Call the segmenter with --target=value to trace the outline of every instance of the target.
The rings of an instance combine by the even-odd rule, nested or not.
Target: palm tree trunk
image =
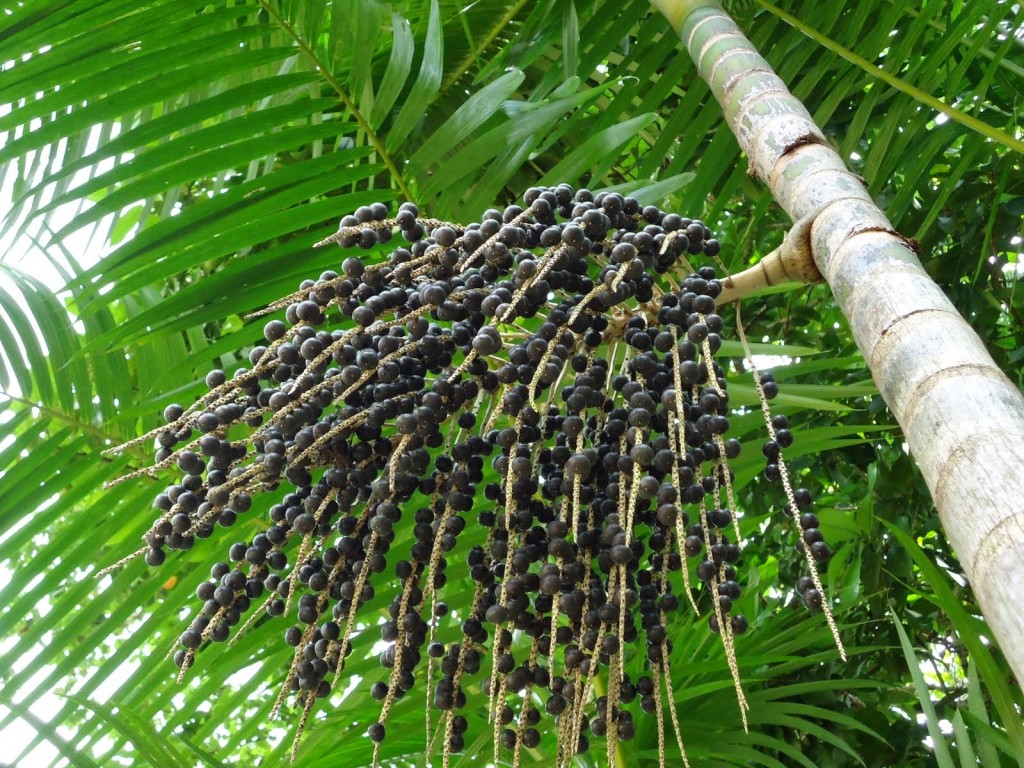
[[[910,243],[895,231],[857,176],[849,171],[805,109],[717,3],[707,0],[650,0],[680,35],[701,75],[716,96],[750,164],[750,172],[769,185],[776,200],[797,223],[815,263],[847,319],[880,392],[903,429],[911,451],[927,483],[949,541],[958,554],[987,621],[1019,681],[1024,679],[1024,397],[989,357],[981,340],[924,270]]]

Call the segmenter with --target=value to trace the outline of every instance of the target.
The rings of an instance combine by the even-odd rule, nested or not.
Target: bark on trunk
[[[989,357],[982,342],[924,270],[909,243],[895,231],[857,176],[849,171],[805,109],[727,15],[714,2],[687,0],[650,0],[676,30],[719,103],[750,164],[750,172],[768,184],[776,200],[795,221],[804,223],[815,263],[834,294],[883,397],[903,429],[912,454],[925,477],[946,534],[961,561],[987,621],[1020,682],[1024,674],[1024,397]]]

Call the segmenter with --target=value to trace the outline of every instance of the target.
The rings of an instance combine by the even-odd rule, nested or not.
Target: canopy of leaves
[[[276,624],[256,627],[233,648],[210,648],[183,687],[165,656],[183,626],[182,608],[234,535],[220,535],[154,570],[137,560],[99,581],[96,572],[136,549],[160,485],[144,479],[104,491],[103,483],[149,461],[143,451],[110,461],[99,453],[153,427],[165,404],[199,396],[208,369],[239,367],[261,333],[243,317],[341,261],[338,251],[309,249],[359,204],[413,200],[434,217],[471,220],[488,205],[510,203],[531,184],[557,182],[617,189],[705,220],[721,240],[728,269],[741,270],[778,245],[788,224],[767,192],[753,182],[719,109],[661,17],[640,0],[483,0],[479,2],[344,0],[153,0],[33,0],[7,5],[0,17],[0,182],[10,204],[0,227],[0,389],[0,727],[35,734],[12,754],[5,736],[0,759],[22,765],[281,765],[292,720],[266,720],[289,659]],[[826,538],[838,549],[826,575],[852,661],[840,664],[825,627],[792,595],[797,553],[776,515],[783,500],[756,479],[760,440],[755,417],[736,417],[733,432],[750,443],[739,475],[746,533],[744,610],[754,626],[736,647],[752,707],[750,734],[742,732],[725,661],[697,618],[675,623],[675,688],[690,757],[698,765],[910,766],[1011,765],[1024,761],[1020,691],[994,647],[918,475],[826,288],[791,288],[745,302],[747,336],[770,344],[784,395],[778,402],[795,424],[794,470],[815,494]],[[759,0],[729,5],[747,34],[804,103],[901,232],[920,241],[925,265],[1018,386],[1024,383],[1024,300],[1018,251],[1024,205],[1020,122],[1024,25],[1019,6],[1002,0],[832,3]],[[363,684],[341,695],[308,724],[299,759],[307,766],[363,765],[370,753],[364,733],[375,709]],[[422,765],[423,706],[411,697],[395,707],[387,755],[396,765]],[[637,735],[636,765],[656,765],[657,737],[650,722]],[[464,763],[491,751],[479,712]],[[373,679],[372,639],[347,670]],[[533,758],[542,765],[555,746],[544,740]]]

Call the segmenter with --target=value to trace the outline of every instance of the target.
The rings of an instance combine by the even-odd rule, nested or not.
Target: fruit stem
[[[625,755],[622,742],[617,740],[615,746],[615,768],[627,768],[628,764]],[[603,679],[598,675],[594,675],[592,681],[596,698],[606,695],[607,691],[607,687]],[[612,733],[609,729],[609,739]]]

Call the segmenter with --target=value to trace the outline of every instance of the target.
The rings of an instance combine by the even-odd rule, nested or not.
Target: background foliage
[[[239,366],[260,332],[243,317],[341,261],[338,251],[308,248],[358,205],[412,199],[432,215],[464,221],[542,181],[618,188],[709,222],[733,271],[755,261],[779,243],[787,223],[767,193],[752,181],[723,116],[663,21],[639,0],[482,0],[468,5],[440,0],[251,0],[28,1],[6,5],[0,18],[0,177],[12,203],[0,230],[8,247],[0,262],[0,727],[35,732],[30,744],[0,739],[0,761],[31,766],[283,764],[290,720],[265,721],[287,662],[277,623],[258,627],[231,649],[209,649],[183,688],[165,654],[178,634],[194,588],[235,537],[226,534],[151,571],[140,560],[99,581],[94,573],[136,549],[157,484],[144,479],[103,491],[103,483],[149,460],[144,451],[111,462],[99,452],[152,427],[165,404],[198,396],[206,370]],[[782,290],[746,303],[743,316],[751,338],[779,345],[780,408],[796,423],[795,470],[815,494],[826,539],[838,548],[827,575],[852,661],[841,665],[820,619],[806,614],[791,594],[796,555],[787,532],[768,517],[780,499],[756,480],[759,441],[754,418],[735,420],[749,444],[740,472],[748,533],[744,610],[755,626],[737,647],[752,710],[750,735],[743,735],[722,654],[698,618],[676,622],[675,684],[690,756],[699,765],[928,766],[1024,764],[1020,690],[994,647],[922,483],[825,288]],[[730,4],[740,24],[857,171],[900,231],[921,241],[925,264],[1018,386],[1024,383],[1024,297],[1020,288],[1022,33],[1021,7],[1001,0],[831,3],[761,0]],[[304,765],[362,765],[370,754],[363,730],[372,717],[364,684],[311,721],[299,755]],[[422,765],[422,705],[407,699],[390,716],[409,737],[386,743],[396,764]],[[635,743],[635,765],[656,765],[654,724],[645,722]],[[371,630],[350,673],[374,675]],[[491,752],[479,712],[472,748]],[[541,764],[555,746],[545,739],[535,757]]]

